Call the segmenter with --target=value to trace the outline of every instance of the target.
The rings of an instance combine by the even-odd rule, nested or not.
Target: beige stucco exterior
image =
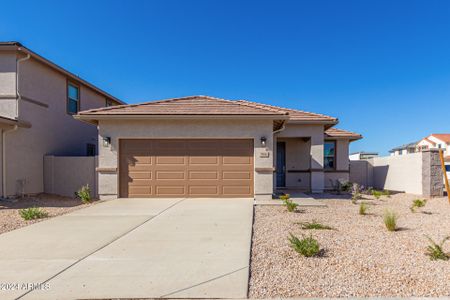
[[[99,146],[99,153],[98,191],[100,199],[116,198],[118,194],[118,158],[119,152],[118,145],[119,139],[134,138],[212,138],[218,139],[249,138],[254,139],[254,186],[255,198],[262,199],[270,199],[272,194],[273,162],[273,142],[272,135],[273,126],[271,120],[222,120],[218,119],[200,120],[179,120],[173,119],[169,120],[99,120],[99,141],[106,137],[111,138],[111,145],[107,147]],[[261,146],[261,137],[267,137],[266,146]]]
[[[97,130],[95,126],[80,122],[76,120],[66,112],[66,102],[67,76],[32,57],[20,63],[18,83],[16,80],[16,60],[26,56],[20,52],[0,51],[0,116],[6,117],[30,124],[29,128],[21,127],[5,134],[6,182],[6,196],[12,196],[23,193],[28,194],[44,192],[43,171],[43,165],[44,155],[86,155],[87,143],[97,145]],[[105,106],[106,97],[84,85],[80,83],[80,110]],[[16,84],[18,86],[22,99],[18,102],[16,92]]]

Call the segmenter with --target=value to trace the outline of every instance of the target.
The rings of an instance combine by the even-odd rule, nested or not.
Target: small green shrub
[[[287,200],[282,201],[284,202],[284,206],[286,206],[286,207],[288,211],[288,212],[292,212],[295,211],[298,206],[298,204],[292,201],[287,199]]]
[[[376,190],[372,190],[372,194],[377,200],[380,199],[383,194],[383,192]]]
[[[91,202],[91,198],[89,185],[88,184],[86,185],[81,187],[75,194],[76,197],[80,199],[81,199],[82,203],[86,204]]]
[[[387,197],[390,198],[391,196],[391,194],[389,190],[383,190],[382,193],[382,195]]]
[[[388,210],[386,210],[384,214],[384,223],[388,231],[395,231],[397,230],[397,226],[396,224],[398,217],[396,213],[392,211]]]
[[[27,208],[19,210],[19,213],[22,218],[26,220],[32,220],[37,219],[44,218],[48,217],[48,212],[40,208],[34,207],[30,207],[32,208]]]
[[[312,222],[308,222],[298,223],[300,224],[302,229],[308,229],[325,230],[333,230],[334,228],[330,226],[319,223],[317,221],[313,220]]]
[[[359,214],[361,215],[365,215],[367,214],[368,206],[365,202],[361,202],[363,203],[360,203],[359,210]]]
[[[415,201],[414,199],[410,208],[411,212],[416,212],[416,209],[421,208],[425,206],[427,201],[426,199],[415,199]]]
[[[290,198],[290,194],[282,194],[284,195],[280,195],[279,198],[281,200],[286,201],[284,200],[289,200]]]
[[[444,252],[443,247],[444,243],[448,240],[450,239],[450,236],[445,237],[441,242],[440,244],[435,243],[431,238],[427,236],[428,239],[431,245],[430,244],[427,248],[426,256],[427,255],[429,256],[431,260],[446,260],[446,261],[450,259],[450,254]]]
[[[290,236],[288,238],[292,248],[298,253],[306,257],[310,257],[319,255],[320,251],[320,247],[318,241],[311,236],[304,238],[300,239],[295,236],[291,233],[290,232]]]

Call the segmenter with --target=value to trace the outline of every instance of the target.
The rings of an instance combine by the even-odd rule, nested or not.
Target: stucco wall
[[[99,121],[99,141],[104,137],[111,137],[111,145],[108,147],[99,146],[99,168],[118,168],[118,142],[120,138],[254,138],[254,164],[255,168],[272,168],[273,164],[272,158],[273,154],[272,125],[272,121],[268,120],[149,120],[135,121],[118,120],[114,121]],[[101,199],[116,197],[118,192],[118,172],[104,172],[100,171],[98,181],[98,191]],[[255,184],[254,189],[256,198],[271,198],[272,192],[272,184],[273,172],[269,169],[269,171],[261,172],[255,172]],[[260,137],[267,137],[266,147],[261,146]],[[270,157],[260,157],[261,152],[268,152]]]
[[[25,98],[38,101],[41,105],[25,100],[19,102],[19,119],[31,123],[32,128],[21,128],[6,135],[7,179],[7,196],[17,195],[17,185],[19,181],[25,182],[25,194],[31,194],[44,192],[43,171],[43,157],[48,154],[61,155],[72,155],[77,156],[86,155],[86,143],[97,144],[97,131],[96,127],[76,120],[70,115],[66,113],[66,77],[54,70],[34,60],[34,58],[21,63],[20,68],[20,77],[19,81],[21,94]],[[80,110],[105,106],[105,97],[81,85],[80,92]]]
[[[97,193],[96,188],[96,174],[95,170],[97,163],[97,158],[92,156],[90,157],[72,157],[50,156],[44,156],[44,192],[54,194],[71,197],[74,197],[74,193],[80,189],[83,186],[88,184],[91,190],[91,197],[96,197]]]
[[[16,99],[15,101],[16,89],[16,56],[15,52],[2,52],[0,55],[0,116],[11,118],[15,118],[17,116]]]
[[[298,188],[308,190],[310,189],[310,174],[309,172],[311,160],[310,155],[310,149],[311,145],[310,140],[304,140],[301,138],[277,138],[277,142],[285,142],[286,148],[286,188]]]
[[[414,194],[422,194],[422,153],[413,153],[407,155],[372,158],[369,161],[373,167],[373,187],[379,189],[385,189],[397,191],[402,191]]]

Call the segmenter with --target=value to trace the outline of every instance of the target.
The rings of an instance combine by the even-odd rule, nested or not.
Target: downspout
[[[19,69],[20,63],[29,59],[30,59],[31,56],[28,52],[27,55],[24,57],[16,60],[16,106],[17,120],[19,117],[19,102],[21,99],[22,98],[19,90]],[[22,51],[22,48],[18,48],[19,51]]]
[[[14,125],[13,129],[6,130],[2,130],[2,186],[2,198],[6,198],[7,195],[6,190],[7,183],[6,176],[6,135],[7,133],[16,131],[18,129],[18,125]],[[16,119],[19,120],[19,102],[22,98],[20,93],[19,86],[19,69],[20,63],[26,60],[30,59],[31,56],[29,53],[24,57],[16,60]],[[19,46],[18,51],[23,51]]]

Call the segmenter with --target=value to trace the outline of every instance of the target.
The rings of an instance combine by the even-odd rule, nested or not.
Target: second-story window
[[[74,114],[78,113],[80,104],[80,99],[79,86],[73,83],[68,82],[67,87],[67,112],[70,114]]]

